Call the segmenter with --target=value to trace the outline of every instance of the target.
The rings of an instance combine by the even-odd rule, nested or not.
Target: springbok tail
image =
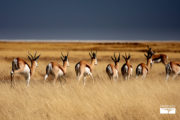
[[[81,75],[80,74],[80,64],[78,62],[75,66],[76,77],[77,76]]]
[[[136,76],[142,75],[142,67],[143,66],[139,65],[138,66],[136,69]]]
[[[112,69],[110,65],[109,64],[106,68],[106,73],[107,73],[109,78],[111,79],[113,74],[113,73]]]
[[[52,69],[52,65],[50,64],[48,64],[46,68],[46,74],[44,80],[46,80],[50,73]]]

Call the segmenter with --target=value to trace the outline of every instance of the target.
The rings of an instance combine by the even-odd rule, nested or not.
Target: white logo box
[[[160,108],[160,114],[176,114],[176,108]]]

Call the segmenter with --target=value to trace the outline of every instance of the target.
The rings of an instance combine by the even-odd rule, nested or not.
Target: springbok
[[[65,57],[62,53],[61,51],[61,56],[62,54],[61,59],[63,62],[63,66],[62,66],[56,62],[51,62],[47,65],[46,70],[46,74],[44,78],[44,84],[50,74],[53,75],[54,75],[54,80],[53,81],[55,86],[55,84],[57,79],[59,79],[62,86],[61,80],[61,76],[62,77],[66,74],[67,70],[67,67],[69,67],[69,63],[68,58],[69,53],[68,52],[66,56]]]
[[[28,87],[29,85],[31,76],[33,75],[37,66],[38,66],[37,61],[39,59],[40,55],[36,56],[37,52],[36,52],[34,56],[28,52],[29,55],[28,56],[29,61],[30,59],[31,65],[30,67],[29,64],[27,62],[20,58],[19,57],[14,59],[12,62],[12,70],[10,74],[11,74],[11,86],[13,86],[13,82],[15,86],[14,75],[16,74],[20,74],[24,76],[26,80],[27,84]]]
[[[172,61],[168,63],[165,68],[166,68],[166,80],[168,80],[170,75],[173,74],[173,78],[171,79],[175,79],[176,78],[179,73],[180,75],[180,62],[176,62]]]
[[[166,67],[166,65],[168,62],[168,56],[164,54],[155,54],[154,50],[153,52],[152,50],[148,45],[148,51],[147,52],[148,54],[152,54],[152,61],[151,66],[152,68],[152,64],[157,63],[163,63]]]
[[[90,64],[86,61],[83,60],[79,62],[75,65],[75,69],[76,75],[78,82],[78,84],[83,76],[83,82],[85,87],[86,82],[86,78],[87,76],[91,76],[91,77],[93,81],[93,85],[94,83],[94,79],[92,73],[94,65],[97,65],[97,50],[96,53],[91,51],[90,53],[89,51],[89,54],[91,58],[91,64]]]
[[[141,75],[143,80],[145,78],[146,78],[147,75],[149,70],[150,65],[152,62],[152,54],[147,54],[149,55],[144,54],[147,60],[147,61],[146,65],[145,63],[141,63],[137,66],[136,71],[136,78]]]
[[[128,57],[125,52],[125,56],[122,57],[124,58],[126,63],[122,66],[121,71],[122,75],[125,80],[127,80],[131,77],[129,76],[132,76],[132,73],[133,69],[131,64],[130,63],[130,59],[131,57],[129,53]]]
[[[119,66],[120,56],[120,52],[119,55],[116,59],[116,57],[114,52],[114,59],[111,55],[111,59],[114,61],[114,65],[112,64],[108,64],[106,68],[106,72],[110,79],[111,81],[112,79],[115,80],[115,77],[117,81],[119,74]]]

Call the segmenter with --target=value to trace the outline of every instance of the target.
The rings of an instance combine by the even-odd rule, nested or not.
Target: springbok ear
[[[128,58],[129,59],[132,57],[129,55]]]
[[[31,57],[29,56],[28,57],[28,58],[31,62]]]
[[[40,55],[36,57],[35,60],[38,60],[40,56]]]

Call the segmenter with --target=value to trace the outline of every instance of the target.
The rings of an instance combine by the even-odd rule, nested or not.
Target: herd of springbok
[[[155,54],[155,53],[149,46],[148,49],[145,55],[146,59],[146,63],[141,63],[137,65],[136,70],[136,78],[140,77],[141,75],[142,79],[145,79],[148,73],[151,68],[153,63],[162,63],[165,65],[166,75],[166,80],[168,80],[170,75],[172,74],[173,76],[172,80],[173,79],[179,74],[180,74],[180,62],[178,62],[172,61],[168,62],[168,56],[164,54]],[[32,65],[28,65],[28,63],[22,59],[20,58],[15,58],[12,62],[12,71],[10,72],[11,76],[11,86],[15,85],[14,79],[14,75],[16,74],[20,74],[24,76],[26,80],[27,84],[28,87],[30,82],[31,77],[34,73],[37,66],[38,66],[37,61],[41,55],[37,55],[37,52],[33,55],[28,52],[28,59],[30,60],[31,64]],[[92,74],[94,65],[97,65],[97,52],[98,51],[94,52],[89,52],[89,53],[91,60],[91,64],[87,61],[83,60],[79,61],[75,66],[75,71],[78,82],[83,78],[84,87],[86,83],[86,77],[89,76],[92,78],[94,84],[94,79]],[[63,55],[61,52],[61,58],[63,62],[63,65],[58,64],[60,63],[54,62],[50,62],[46,67],[46,73],[44,78],[44,82],[46,81],[49,75],[53,75],[54,77],[54,83],[55,85],[57,78],[61,83],[61,78],[65,77],[66,71],[67,73],[67,67],[69,66],[68,55],[70,54]],[[108,64],[106,68],[106,72],[108,76],[111,80],[117,80],[119,75],[120,70],[119,72],[120,52],[117,57],[114,52],[114,56],[111,56],[112,61],[113,59],[114,64]],[[121,56],[125,59],[125,62],[121,68],[121,73],[124,80],[128,80],[132,76],[133,70],[133,68],[130,62],[131,55],[129,53],[128,56],[125,52],[125,56]]]

